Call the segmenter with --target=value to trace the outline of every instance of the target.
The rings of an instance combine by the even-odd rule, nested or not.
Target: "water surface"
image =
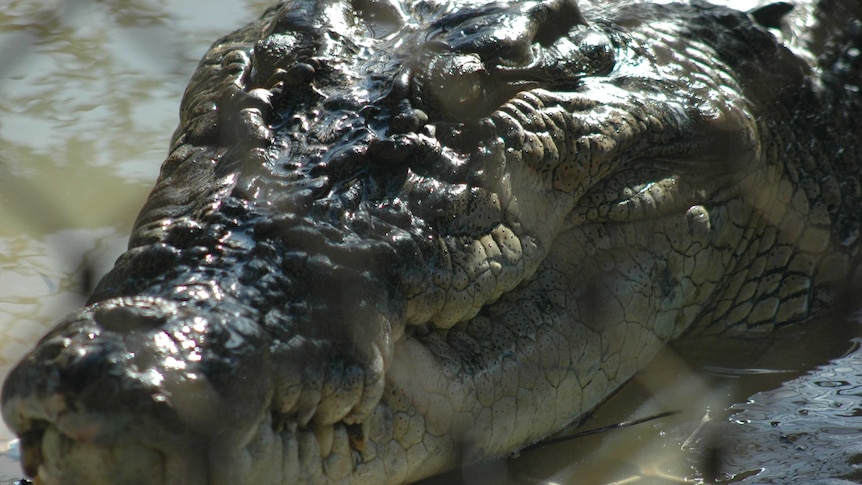
[[[129,1],[62,1],[6,0],[0,9],[0,144],[0,376],[5,376],[18,358],[58,319],[84,301],[84,288],[108,269],[125,246],[132,221],[157,175],[175,125],[181,95],[199,59],[214,40],[259,15],[270,2],[217,0]],[[0,461],[0,481],[20,473]],[[0,443],[12,438],[6,427],[0,423]]]

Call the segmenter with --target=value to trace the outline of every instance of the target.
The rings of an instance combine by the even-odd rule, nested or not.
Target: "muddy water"
[[[215,39],[259,15],[270,2],[226,0],[120,1],[62,0],[5,0],[0,3],[0,253],[0,376],[6,376],[10,367],[55,320],[82,303],[86,286],[107,270],[125,246],[130,226],[158,172],[176,122],[180,97],[200,57]],[[0,457],[0,480],[15,478],[18,468]],[[12,438],[2,425],[0,443]]]
[[[196,0],[100,1],[7,0],[0,9],[0,318],[0,376],[5,375],[16,360],[50,324],[82,302],[86,287],[110,266],[125,245],[130,224],[156,176],[175,123],[180,96],[197,61],[214,39],[260,14],[269,1]],[[665,353],[583,425],[587,429],[668,411],[681,411],[673,417],[524,452],[517,458],[482,467],[463,470],[429,483],[680,483],[685,479],[697,481],[717,463],[725,463],[715,477],[724,481],[791,483],[837,477],[860,482],[862,430],[862,356],[854,339],[859,325],[840,318],[787,331],[777,339],[764,339],[724,348],[713,343],[689,342]],[[20,477],[15,464],[0,455],[0,483]],[[6,429],[0,428],[0,443],[12,438]],[[710,421],[699,427],[708,411]],[[837,357],[832,365],[816,368]]]

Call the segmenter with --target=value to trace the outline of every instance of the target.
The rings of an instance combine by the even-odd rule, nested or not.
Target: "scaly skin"
[[[787,16],[758,13],[759,25],[746,14],[704,4],[576,4],[570,1],[443,4],[370,0],[348,3],[296,0],[269,10],[262,19],[217,42],[203,60],[186,93],[169,157],[134,229],[129,250],[99,285],[88,306],[64,319],[12,372],[3,386],[3,417],[22,439],[25,472],[45,484],[177,484],[400,483],[418,480],[464,462],[504,456],[575,422],[646,364],[665,343],[689,329],[730,336],[803,320],[835,304],[849,285],[858,256],[860,219],[859,90],[860,7],[852,0],[801,5]]]

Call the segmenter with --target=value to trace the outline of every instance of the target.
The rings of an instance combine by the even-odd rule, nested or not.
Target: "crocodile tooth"
[[[321,458],[325,458],[329,456],[332,450],[334,434],[334,429],[332,425],[314,425],[313,431],[318,441],[320,449],[320,454]]]
[[[38,429],[24,433],[21,437],[20,443],[22,456],[21,461],[25,473],[30,476],[36,476],[38,472],[39,467],[44,460],[42,452],[42,439],[43,429]]]

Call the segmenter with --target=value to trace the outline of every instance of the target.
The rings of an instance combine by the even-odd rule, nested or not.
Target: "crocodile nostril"
[[[94,311],[93,316],[94,320],[106,330],[121,333],[127,333],[139,330],[146,330],[156,328],[164,324],[168,319],[171,313],[165,311],[166,309],[151,302],[138,300],[130,301],[121,300],[100,303]]]

